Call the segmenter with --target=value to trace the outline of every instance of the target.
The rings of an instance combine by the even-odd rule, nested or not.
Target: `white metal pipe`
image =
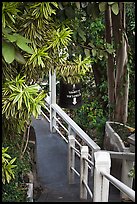
[[[81,152],[73,146],[70,147],[73,149],[74,149],[74,151],[78,153],[80,156]]]
[[[84,159],[88,162],[93,166],[94,166],[94,163],[90,160],[88,158],[84,157],[83,159]]]
[[[60,107],[56,104],[51,104],[51,106],[64,120],[67,124],[71,126],[71,127],[79,136],[82,140],[84,140],[89,147],[95,150],[100,150],[100,148],[87,134],[73,121]]]
[[[80,177],[80,173],[73,167],[70,168],[76,173],[76,175]]]
[[[53,116],[55,119],[66,132],[68,133],[68,131],[63,124],[59,121],[57,117]]]
[[[135,153],[127,152],[122,152],[108,151],[107,150],[105,151],[110,153],[111,158],[124,159],[132,161],[135,161]]]
[[[63,135],[60,131],[56,126],[54,126],[55,130],[60,134],[65,141],[67,144],[68,142],[68,141]]]
[[[41,110],[42,115],[48,120],[49,123],[50,121],[50,120],[46,114],[42,111]]]
[[[104,176],[117,188],[124,193],[128,195],[131,200],[135,202],[135,191],[130,188],[116,178],[109,174],[103,171],[100,171],[100,173]]]
[[[76,143],[81,147],[82,146],[75,138]]]
[[[83,180],[82,181],[84,184],[86,188],[89,193],[91,198],[93,198],[93,194],[86,182]]]

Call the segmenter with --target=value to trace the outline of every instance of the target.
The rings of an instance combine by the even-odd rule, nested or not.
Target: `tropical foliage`
[[[58,79],[62,78],[69,83],[75,83],[81,81],[83,92],[83,103],[82,107],[71,112],[74,120],[100,144],[103,136],[103,129],[106,120],[114,116],[114,111],[117,104],[110,98],[114,93],[114,87],[116,92],[122,95],[116,95],[120,98],[125,92],[118,92],[118,83],[127,85],[126,92],[129,86],[129,103],[126,99],[126,107],[128,103],[128,112],[126,112],[127,122],[130,126],[134,126],[135,100],[134,84],[135,80],[135,49],[134,45],[135,35],[135,27],[134,2],[99,2],[2,2],[2,98],[2,127],[4,148],[9,147],[9,161],[11,169],[14,162],[11,158],[17,158],[16,161],[15,173],[9,173],[8,182],[6,182],[7,177],[2,177],[5,181],[3,193],[5,201],[23,201],[24,197],[20,198],[22,190],[18,192],[20,185],[18,174],[21,171],[27,172],[29,168],[24,166],[29,159],[26,159],[28,147],[29,133],[32,115],[37,118],[44,104],[43,100],[46,95],[45,91],[41,91],[38,82],[47,77],[49,70],[56,70]],[[120,42],[127,43],[128,47],[124,55],[125,69],[126,76],[119,82],[118,71],[116,77],[111,80],[110,76],[117,70],[124,70],[119,66],[122,54],[117,55],[118,50],[122,44]],[[119,37],[124,36],[124,40],[116,43],[115,34],[115,26],[120,25],[116,22],[123,22],[119,20],[126,10],[126,17],[127,27],[122,27],[122,32],[119,33]],[[111,41],[108,36],[109,32],[107,20],[112,20],[113,24],[109,28],[112,28],[113,34]],[[17,193],[17,197],[10,196],[12,188]],[[133,83],[126,83],[129,78]],[[17,141],[11,146],[12,140]],[[113,15],[113,21],[108,14]],[[18,183],[17,187],[15,183]]]
[[[4,148],[3,146],[2,148],[2,181],[4,185],[7,181],[9,183],[11,179],[14,179],[15,177],[15,173],[14,175],[13,167],[14,169],[17,165],[12,164],[15,162],[16,158],[11,159],[11,156],[7,153],[8,147]]]

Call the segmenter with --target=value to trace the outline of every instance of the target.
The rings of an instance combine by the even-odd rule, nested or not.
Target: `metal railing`
[[[110,154],[109,152],[102,150],[101,151],[95,152],[95,159],[94,176],[94,198],[93,202],[108,202],[108,196],[109,182],[110,182],[118,189],[122,192],[126,194],[134,203],[135,199],[135,191],[130,188],[122,182],[118,180],[118,179],[111,175],[110,174],[111,159]],[[95,196],[98,194],[100,196]]]
[[[75,183],[74,176],[75,173],[79,178],[80,176],[80,198],[83,199],[87,199],[87,191],[92,199],[93,198],[93,194],[88,184],[88,170],[89,166],[88,161],[92,166],[93,164],[93,162],[88,159],[89,155],[88,148],[88,146],[81,146],[81,151],[78,150],[75,146],[76,141],[74,136],[72,135],[69,136],[68,149],[68,168],[69,184],[71,184]],[[80,172],[77,171],[75,167],[75,152],[80,158]],[[90,168],[91,170],[91,167]]]
[[[106,178],[118,189],[122,192],[126,194],[131,200],[135,202],[135,191],[130,188],[126,185],[113,176],[105,172],[101,171],[100,173]]]
[[[74,184],[74,174],[80,177],[80,199],[87,199],[87,191],[94,202],[108,202],[109,194],[109,181],[117,188],[122,192],[126,194],[132,201],[135,201],[135,191],[134,191],[126,185],[111,175],[110,176],[111,157],[115,158],[119,155],[119,159],[124,159],[132,161],[134,160],[134,154],[130,153],[122,153],[107,151],[102,151],[98,145],[77,125],[56,103],[56,84],[55,86],[56,78],[54,72],[52,76],[50,73],[50,94],[45,100],[46,104],[45,108],[47,112],[48,116],[42,111],[42,113],[50,123],[50,132],[58,132],[68,145],[68,170],[69,184]],[[94,187],[92,192],[88,184],[88,178],[89,174],[88,173],[89,169],[94,171]],[[75,167],[75,153],[80,159],[80,172],[77,171]],[[64,130],[62,131],[60,130],[60,126]],[[78,141],[80,138],[81,142]],[[64,137],[64,133],[66,134]],[[84,141],[84,146],[83,144]]]

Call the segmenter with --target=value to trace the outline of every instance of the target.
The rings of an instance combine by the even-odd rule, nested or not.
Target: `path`
[[[41,116],[40,115],[40,119],[35,120],[34,118],[33,122],[33,126],[35,130],[36,136],[36,150],[37,154],[36,162],[38,177],[40,183],[44,190],[39,199],[35,202],[82,202],[79,197],[79,178],[76,174],[75,177],[75,184],[71,184],[71,185],[68,184],[67,167],[67,146],[66,142],[62,139],[60,135],[56,133],[52,134],[49,129],[49,124],[45,118]],[[117,189],[111,185],[110,186],[110,195],[109,202],[119,202],[119,197],[118,195],[119,193]],[[79,158],[76,157],[76,168],[79,173]],[[92,177],[90,177],[89,185],[93,190],[93,181]],[[87,202],[92,202],[92,200],[89,196]]]

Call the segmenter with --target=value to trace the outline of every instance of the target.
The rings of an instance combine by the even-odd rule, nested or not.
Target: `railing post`
[[[121,181],[126,185],[131,188],[132,188],[133,182],[133,178],[128,175],[130,170],[131,170],[134,164],[134,162],[133,161],[129,161],[125,159],[123,159],[122,164],[122,168]],[[126,194],[122,193],[121,194],[121,199],[124,200],[129,200],[129,198]]]
[[[75,166],[75,152],[73,148],[71,147],[75,147],[75,137],[73,135],[69,135],[68,138],[68,176],[69,184],[74,184],[74,171],[70,168],[74,168]]]
[[[93,198],[93,202],[108,202],[109,192],[109,182],[105,177],[101,175],[100,171],[104,171],[108,173],[110,173],[110,169],[111,163],[110,154],[108,152],[102,151],[98,151],[94,153],[94,171],[94,189]]]
[[[83,180],[87,185],[88,181],[88,162],[83,158],[87,158],[88,160],[88,146],[82,146],[81,149],[80,165],[80,199],[87,199],[87,190],[84,183],[83,184]]]
[[[74,135],[72,136],[76,137],[76,134],[74,130],[72,129],[70,125],[68,125],[68,135]]]
[[[54,119],[54,115],[56,118],[56,111],[53,110],[51,106],[51,104],[55,104],[56,102],[56,74],[55,70],[53,71],[54,70],[50,70],[49,73],[49,84],[50,100],[50,131],[52,132],[56,132],[55,128],[53,127],[56,126],[56,120]]]

